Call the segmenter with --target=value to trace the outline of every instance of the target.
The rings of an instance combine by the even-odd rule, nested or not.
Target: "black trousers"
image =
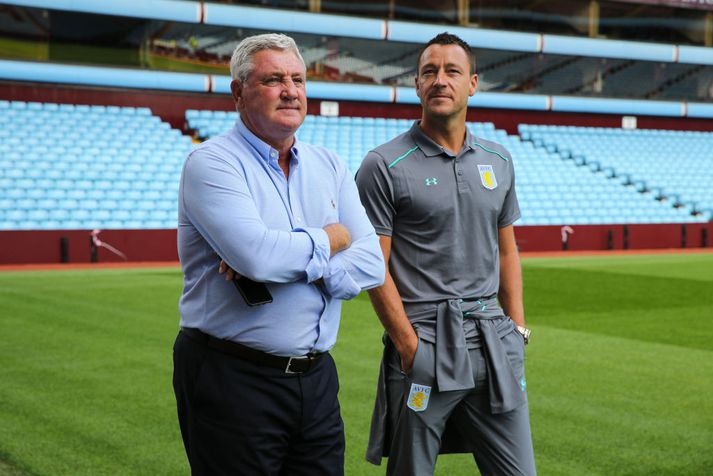
[[[308,373],[289,375],[278,369],[258,365],[212,349],[180,332],[174,344],[174,371],[173,382],[182,437],[193,475],[258,475],[293,476],[344,475],[344,432],[337,395],[339,387],[336,369],[332,356],[327,354]]]

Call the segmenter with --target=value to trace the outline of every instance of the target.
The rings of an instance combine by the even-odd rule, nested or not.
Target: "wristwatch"
[[[531,329],[527,328],[528,327],[521,326],[517,325],[519,326],[516,326],[517,330],[522,336],[524,340],[524,344],[526,345],[529,343],[531,335]]]

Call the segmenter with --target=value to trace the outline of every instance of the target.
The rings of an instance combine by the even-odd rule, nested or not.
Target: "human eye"
[[[268,86],[275,86],[280,84],[281,82],[281,78],[277,76],[268,76],[270,77],[266,77],[263,81],[263,85],[264,84]]]
[[[304,78],[300,76],[297,76],[292,78],[292,80],[295,85],[300,86],[304,85],[305,81],[305,79]]]

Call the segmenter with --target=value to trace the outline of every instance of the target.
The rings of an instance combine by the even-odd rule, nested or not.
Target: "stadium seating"
[[[329,148],[337,152],[353,172],[357,170],[366,152],[380,144],[407,130],[412,125],[412,120],[404,119],[392,119],[365,117],[332,117],[308,115],[305,120],[297,135],[300,140]],[[225,132],[232,128],[237,117],[235,112],[196,110],[187,110],[186,117],[190,128],[195,129],[201,138],[208,138]]]
[[[192,147],[192,141],[145,108],[0,101],[0,230],[25,229],[176,228],[177,189],[182,163]]]
[[[469,127],[475,136],[501,143],[511,152],[517,172],[517,190],[522,212],[521,225],[559,225],[633,223],[678,223],[707,221],[709,217],[706,213],[691,215],[692,209],[684,207],[675,208],[671,202],[657,200],[657,195],[634,183],[628,178],[584,159],[571,160],[571,154],[563,154],[550,144],[532,140],[531,134],[522,134],[529,140],[522,140],[520,136],[508,135],[505,131],[496,129],[492,123],[468,123]],[[329,117],[308,115],[298,135],[301,140],[324,146],[336,151],[354,173],[367,151],[410,128],[412,120],[360,117]],[[186,116],[190,127],[196,129],[201,137],[210,137],[229,130],[237,117],[237,113],[188,110]]]
[[[613,177],[617,181],[634,188],[688,213],[698,214],[694,219],[709,219],[713,210],[713,133],[692,131],[632,130],[614,128],[596,128],[586,127],[529,125],[524,124],[519,127],[522,137],[558,155],[566,161],[577,162],[596,172]]]
[[[146,108],[0,101],[0,230],[26,229],[169,228],[176,227],[177,193],[181,165],[192,148],[192,140],[156,117]],[[521,137],[496,129],[492,123],[467,123],[475,136],[501,143],[511,152],[517,172],[518,195],[522,211],[521,225],[704,222],[710,219],[713,206],[713,133],[658,131],[521,125]],[[412,120],[365,117],[332,117],[308,115],[298,134],[299,139],[335,150],[355,173],[366,152],[411,127]],[[229,131],[237,118],[236,112],[187,110],[186,120],[202,139]]]

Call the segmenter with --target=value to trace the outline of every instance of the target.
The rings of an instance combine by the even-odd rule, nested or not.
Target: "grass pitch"
[[[709,475],[713,462],[713,254],[527,259],[523,262],[528,323],[534,330],[533,343],[527,349],[528,390],[538,473],[544,475]],[[189,475],[177,425],[171,383],[171,349],[178,327],[177,299],[181,288],[181,272],[174,268],[155,269],[0,272],[0,475]],[[347,436],[346,475],[383,475],[385,467],[374,467],[363,461],[381,350],[381,329],[365,295],[345,305],[339,341],[333,352],[341,375],[341,401]],[[472,456],[449,455],[439,458],[437,475],[476,474]]]

